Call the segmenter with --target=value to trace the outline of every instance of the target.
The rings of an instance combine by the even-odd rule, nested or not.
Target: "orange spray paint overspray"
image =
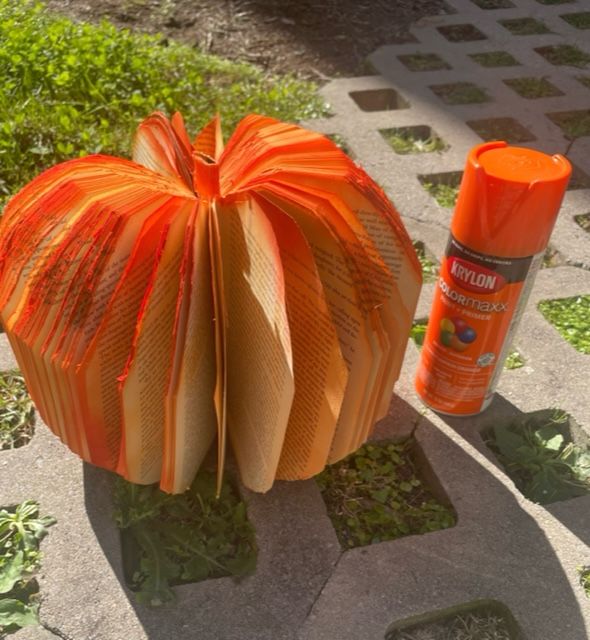
[[[426,405],[441,413],[464,416],[480,413],[489,405],[554,225],[571,172],[571,164],[561,155],[551,156],[528,148],[510,147],[504,142],[492,142],[473,147],[468,157],[453,218],[447,248],[442,262],[416,377],[417,392]]]

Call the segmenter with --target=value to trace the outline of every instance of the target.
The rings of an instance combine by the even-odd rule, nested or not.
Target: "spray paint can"
[[[489,405],[547,245],[571,172],[571,166],[567,159],[559,155],[551,156],[532,149],[508,146],[504,141],[479,144],[469,153],[450,230],[450,234],[437,283],[415,382],[417,392],[426,405],[442,413],[464,416],[480,413]]]

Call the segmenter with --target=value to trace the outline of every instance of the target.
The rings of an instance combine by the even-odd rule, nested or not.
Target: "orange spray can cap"
[[[473,148],[468,157],[455,210],[451,224],[451,232],[460,243],[482,253],[505,257],[523,257],[533,255],[545,249],[555,222],[571,173],[571,166],[568,160],[560,155],[550,155],[528,148],[508,146],[505,141],[483,143]]]

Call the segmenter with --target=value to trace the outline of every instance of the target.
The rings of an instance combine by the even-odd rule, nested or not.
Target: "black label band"
[[[445,254],[447,258],[455,257],[480,266],[501,275],[507,284],[512,283],[521,282],[525,280],[528,273],[534,256],[530,256],[522,258],[509,258],[493,256],[476,252],[461,244],[450,234]]]

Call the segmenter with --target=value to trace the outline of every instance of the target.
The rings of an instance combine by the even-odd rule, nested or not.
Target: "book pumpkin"
[[[188,487],[216,437],[220,479],[229,438],[244,485],[262,493],[277,479],[293,480],[311,477],[359,447],[388,408],[393,385],[398,376],[420,288],[422,271],[399,215],[377,185],[325,136],[255,114],[244,117],[224,148],[218,119],[214,119],[191,144],[180,115],[153,114],[138,127],[131,161],[97,154],[69,161],[45,171],[10,200],[0,223],[0,316],[34,402],[44,422],[72,450],[86,460],[142,484],[158,482],[164,491],[178,493]]]

